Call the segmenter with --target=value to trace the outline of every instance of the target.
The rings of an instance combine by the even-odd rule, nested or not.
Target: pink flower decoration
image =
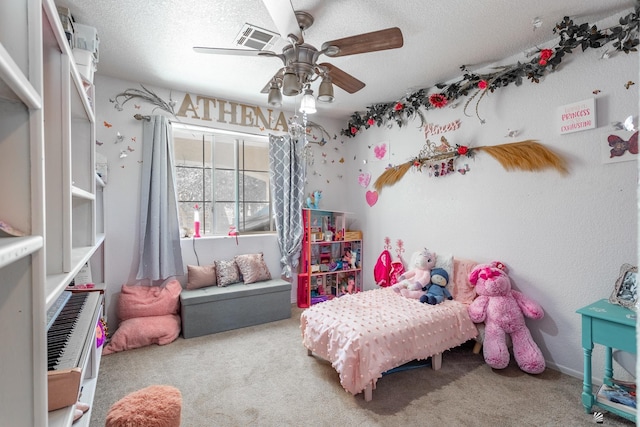
[[[357,133],[358,129],[354,126],[353,125],[350,129],[351,134],[354,135]]]
[[[483,90],[487,88],[488,85],[486,80],[482,80],[478,82],[478,88]]]
[[[370,126],[374,125],[375,123],[375,119],[372,117],[371,117],[367,120],[367,124]]]
[[[403,104],[398,102],[398,103],[395,104],[394,109],[395,111],[399,111],[403,109],[404,107],[404,105]]]
[[[429,102],[433,107],[438,108],[442,108],[446,105],[448,101],[446,97],[442,94],[437,93],[439,94],[434,94],[430,95],[429,100]]]

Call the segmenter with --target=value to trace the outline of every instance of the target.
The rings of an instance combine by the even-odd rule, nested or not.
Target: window
[[[180,225],[184,235],[192,235],[194,230],[194,209],[197,204],[200,220],[200,236],[227,235],[231,226],[235,226],[240,233],[263,232],[270,232],[274,230],[271,207],[268,148],[268,141],[267,137],[239,133],[173,123],[176,180],[179,210]]]

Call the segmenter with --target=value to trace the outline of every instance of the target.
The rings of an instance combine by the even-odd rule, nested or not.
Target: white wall
[[[436,179],[412,171],[396,185],[383,189],[377,204],[369,208],[364,196],[388,164],[399,164],[417,155],[425,141],[417,120],[401,128],[372,128],[351,139],[338,134],[347,123],[311,116],[332,135],[325,146],[312,144],[314,162],[308,168],[307,191],[323,190],[322,208],[353,212],[350,228],[364,230],[363,255],[366,288],[373,288],[373,266],[384,244],[384,236],[405,241],[406,255],[422,247],[482,262],[500,260],[507,263],[516,288],[540,302],[547,313],[543,320],[527,322],[549,365],[579,378],[582,374],[581,326],[576,310],[598,299],[609,297],[622,263],[638,264],[636,187],[638,178],[636,162],[604,164],[600,152],[611,122],[638,115],[638,55],[619,54],[607,60],[600,60],[601,51],[578,52],[566,57],[560,70],[545,77],[539,84],[529,83],[500,89],[484,98],[478,110],[487,123],[481,126],[477,118],[463,115],[464,99],[457,108],[426,112],[427,122],[443,125],[460,118],[461,129],[444,134],[451,143],[473,146],[494,145],[534,138],[567,158],[570,172],[566,177],[556,172],[506,172],[493,158],[481,153],[469,162],[470,172]],[[142,124],[131,117],[134,113],[151,114],[150,105],[132,101],[119,113],[108,99],[128,88],[139,88],[139,84],[96,75],[97,139],[103,144],[97,148],[109,158],[110,169],[106,191],[106,260],[108,279],[107,303],[111,322],[115,315],[115,299],[122,283],[133,283],[137,266],[137,232]],[[556,110],[559,106],[594,97],[596,101],[598,128],[559,136],[556,124]],[[207,260],[214,254],[223,258],[238,249],[228,239],[203,241]],[[375,161],[371,146],[388,141],[391,154],[389,160]],[[594,352],[594,374],[602,373],[602,349],[597,347]],[[373,175],[368,189],[357,184],[358,173],[367,171]],[[189,240],[182,243],[186,263],[193,259]],[[507,128],[520,130],[516,138],[506,138]],[[113,142],[118,131],[125,136],[123,144]],[[170,90],[158,88],[158,93],[167,100]],[[252,250],[263,244],[253,241],[246,246]],[[127,150],[128,158],[119,159],[120,149]],[[628,80],[637,82],[628,90],[624,86]],[[265,248],[273,247],[273,240],[264,240]],[[340,90],[335,96],[349,96]],[[467,111],[473,116],[475,104]]]
[[[528,324],[549,365],[576,376],[582,376],[581,322],[576,310],[598,299],[608,298],[623,262],[638,265],[636,192],[638,175],[636,161],[608,164],[603,163],[600,150],[612,128],[611,123],[632,115],[638,124],[638,55],[619,54],[607,60],[600,60],[601,51],[578,52],[565,58],[561,69],[535,84],[525,81],[522,86],[502,88],[485,97],[478,108],[486,122],[483,126],[474,115],[475,102],[470,104],[469,117],[463,114],[464,99],[456,109],[429,110],[426,115],[427,122],[443,125],[457,119],[461,120],[461,129],[443,134],[450,143],[473,146],[494,145],[534,138],[568,159],[570,174],[564,176],[555,171],[537,172],[506,172],[493,158],[481,153],[468,162],[471,171],[464,175],[458,173],[439,178],[430,178],[425,174],[410,172],[394,186],[384,188],[376,205],[369,207],[365,202],[365,189],[355,184],[359,168],[372,173],[372,184],[389,163],[400,164],[417,155],[425,142],[418,120],[404,127],[367,129],[348,142],[352,156],[370,161],[349,171],[345,209],[356,212],[361,219],[368,250],[364,258],[366,281],[373,284],[372,268],[387,236],[394,242],[403,238],[408,254],[424,246],[436,251],[482,262],[500,260],[506,263],[516,288],[541,303],[546,312],[545,318]],[[597,129],[559,135],[556,119],[558,107],[596,97]],[[385,161],[372,161],[372,145],[387,141],[391,147],[391,158]],[[595,347],[593,373],[597,376],[602,372],[602,348]],[[516,138],[505,138],[508,128],[521,131]],[[631,80],[637,83],[626,90],[625,83]],[[439,141],[440,135],[430,137]]]

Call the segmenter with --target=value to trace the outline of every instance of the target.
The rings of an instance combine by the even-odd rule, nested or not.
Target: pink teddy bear
[[[485,322],[485,334],[483,344],[483,353],[486,363],[494,369],[503,369],[509,364],[510,356],[506,340],[506,334],[510,335],[512,341],[514,357],[519,367],[525,372],[532,374],[542,373],[545,369],[545,360],[541,351],[534,341],[525,323],[524,316],[534,319],[541,319],[544,315],[542,307],[536,302],[519,292],[512,289],[510,278],[506,272],[506,267],[501,263],[495,262],[489,265],[479,265],[474,268],[469,275],[469,282],[475,286],[478,296],[468,307],[469,316],[474,323]]]
[[[436,254],[425,248],[425,249],[414,256],[414,261],[413,268],[403,274],[398,278],[399,282],[391,286],[394,291],[407,298],[418,299],[424,294],[423,287],[428,285],[431,280],[431,270],[436,266]]]

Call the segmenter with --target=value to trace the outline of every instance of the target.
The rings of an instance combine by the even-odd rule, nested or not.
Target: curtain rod
[[[135,114],[133,117],[137,120],[143,120],[150,121],[150,116],[144,116],[140,114]]]
[[[135,114],[133,117],[137,120],[144,120],[149,121],[151,120],[151,116],[147,115]],[[169,119],[169,123],[172,123],[171,119],[170,121]]]

